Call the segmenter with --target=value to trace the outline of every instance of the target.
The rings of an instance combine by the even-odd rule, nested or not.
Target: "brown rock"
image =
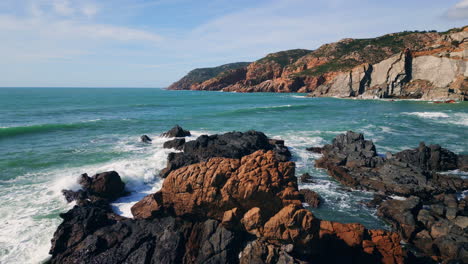
[[[162,189],[158,192],[161,197],[162,207],[171,208],[177,216],[192,215],[204,218],[208,217],[222,220],[225,212],[237,207],[240,212],[245,212],[254,207],[259,207],[266,217],[272,216],[287,204],[302,204],[297,189],[297,184],[295,176],[295,164],[291,162],[278,162],[274,152],[261,150],[240,159],[213,158],[206,162],[197,163],[171,172],[163,183]],[[136,203],[135,207],[144,207],[144,204]]]
[[[310,207],[314,208],[318,208],[320,204],[320,195],[315,192],[311,190],[307,189],[302,189],[298,192],[303,196],[304,200],[304,202],[308,204]]]

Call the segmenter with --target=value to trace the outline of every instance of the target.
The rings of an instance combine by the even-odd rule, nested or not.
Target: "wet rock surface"
[[[162,190],[144,198],[131,209],[136,219],[124,218],[113,213],[108,199],[93,200],[80,204],[61,216],[63,221],[55,233],[52,242],[50,263],[405,263],[406,253],[399,243],[401,237],[396,233],[380,230],[369,230],[359,224],[345,224],[321,220],[315,217],[312,212],[303,208],[304,196],[299,194],[294,162],[284,161],[267,139],[269,150],[258,150],[235,157],[217,157],[214,152],[204,158],[208,160],[173,170],[164,181]]]
[[[125,184],[121,179],[118,173],[114,171],[110,171],[97,174],[91,177],[89,177],[86,173],[81,175],[78,181],[82,188],[82,189],[77,191],[67,190],[62,190],[66,200],[69,202],[76,200],[78,204],[82,204],[91,201],[104,200],[108,201],[112,201],[116,199],[125,194]]]
[[[176,150],[183,150],[185,143],[185,138],[180,138],[182,139],[177,138],[172,140],[164,142],[163,147],[164,148],[172,149],[170,148],[172,148]]]
[[[141,142],[147,143],[151,143],[152,141],[152,139],[150,137],[146,135],[142,135],[140,138]]]
[[[387,153],[385,157],[379,156],[372,141],[365,140],[362,134],[348,132],[336,137],[330,144],[323,147],[323,157],[316,162],[316,166],[327,169],[329,174],[343,184],[353,188],[377,191],[376,197],[368,205],[372,207],[377,207],[378,215],[391,224],[404,240],[416,249],[411,253],[420,254],[426,256],[425,262],[464,263],[468,262],[467,199],[462,193],[468,189],[468,180],[457,176],[438,172],[458,169],[466,172],[466,155],[458,155],[437,145],[426,146],[423,142],[417,148],[402,151],[395,154]]]

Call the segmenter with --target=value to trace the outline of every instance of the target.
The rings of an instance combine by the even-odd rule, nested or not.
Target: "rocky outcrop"
[[[122,217],[113,213],[108,200],[98,200],[80,204],[61,216],[63,220],[54,235],[49,263],[243,263],[404,263],[406,254],[399,243],[400,237],[396,233],[380,230],[369,230],[359,224],[344,224],[321,220],[302,207],[303,197],[298,191],[294,163],[282,160],[274,150],[258,150],[250,154],[239,157],[230,158],[211,156],[207,160],[173,170],[164,181],[160,191],[146,197],[132,207],[133,219]],[[278,145],[282,142],[269,141]]]
[[[179,216],[207,217],[222,221],[225,212],[235,208],[239,213],[246,212],[254,207],[259,207],[268,200],[268,205],[264,207],[263,214],[267,217],[271,217],[273,213],[289,203],[297,204],[301,203],[297,189],[294,166],[292,162],[279,163],[276,159],[274,152],[261,150],[240,159],[213,158],[206,162],[202,162],[181,168],[170,173],[165,180],[160,191],[154,195],[149,196],[155,200],[151,204],[146,201],[135,204],[131,211],[148,212],[152,209],[163,210],[174,210],[175,214]],[[148,209],[138,208],[142,206],[148,206]],[[139,219],[140,215],[134,213],[135,217]],[[281,189],[276,186],[286,187]],[[151,205],[156,203],[158,206]],[[152,215],[157,214],[155,211]]]
[[[97,174],[91,177],[86,174],[82,174],[78,181],[82,188],[82,189],[77,191],[65,190],[61,190],[68,202],[76,200],[78,204],[83,204],[89,201],[100,201],[98,200],[112,201],[116,199],[125,194],[125,185],[122,181],[118,173],[114,171],[110,171]]]
[[[150,137],[146,135],[142,135],[140,138],[141,142],[147,143],[151,143],[152,141],[152,139]]]
[[[176,125],[168,131],[161,134],[162,137],[186,137],[191,136],[191,135],[190,131],[184,129],[178,125]]]
[[[437,145],[432,145],[428,147],[423,143],[416,149],[403,151],[394,155],[387,153],[386,157],[379,156],[372,141],[366,140],[362,134],[349,132],[336,137],[331,144],[324,146],[322,150],[323,157],[316,161],[316,166],[327,169],[330,175],[345,185],[356,188],[378,191],[382,193],[406,196],[415,195],[424,198],[440,193],[462,191],[468,187],[468,181],[456,176],[436,173],[437,171],[454,169],[458,168],[458,159],[463,159],[463,155],[457,155]]]
[[[242,68],[226,71],[216,77],[184,87],[181,89],[238,92],[293,92],[310,93],[310,96],[318,96],[371,99],[376,98],[407,98],[429,100],[464,100],[468,98],[467,42],[468,36],[468,26],[442,33],[432,32],[404,32],[391,34],[371,39],[344,39],[334,43],[324,45],[314,51],[304,50],[290,50],[270,54],[265,57]]]
[[[183,148],[183,152],[175,153],[170,153],[167,160],[167,167],[161,171],[160,176],[165,177],[172,171],[179,168],[202,161],[206,161],[212,157],[239,158],[252,153],[258,150],[274,150],[279,159],[285,161],[290,159],[291,155],[288,149],[284,145],[284,141],[270,141],[264,133],[255,131],[248,131],[244,133],[240,132],[231,132],[220,135],[203,135],[192,141],[186,142]]]
[[[185,138],[175,138],[177,139],[170,140],[163,143],[163,148],[167,148],[170,149],[172,148],[176,150],[183,150],[183,148],[185,144]]]
[[[378,195],[371,204],[378,207],[378,215],[388,221],[407,243],[415,246],[420,252],[434,261],[448,263],[464,263],[468,260],[467,241],[468,234],[466,230],[468,223],[466,198],[458,198],[457,195],[468,189],[468,180],[457,176],[441,174],[437,172],[457,169],[465,170],[466,155],[458,155],[437,145],[426,146],[423,142],[415,149],[405,150],[395,154],[388,153],[383,157],[378,155],[374,144],[370,140],[365,140],[362,134],[349,132],[336,137],[331,144],[325,145],[322,150],[323,157],[316,161],[316,166],[326,168],[330,175],[345,185],[358,189],[372,190],[386,195]],[[391,199],[395,195],[407,196],[407,198]]]
[[[321,198],[320,198],[319,194],[311,190],[307,189],[301,189],[299,192],[303,197],[304,202],[308,204],[307,205],[313,208],[318,208],[321,202]]]
[[[52,240],[51,257],[49,263],[58,263],[62,264],[69,263],[238,263],[236,254],[241,246],[241,237],[223,227],[220,223],[214,220],[208,220],[196,223],[172,217],[163,217],[147,221],[138,221],[120,217],[114,214],[109,205],[97,204],[91,204],[84,206],[76,206],[68,212],[60,215],[63,221],[56,231]]]
[[[458,200],[455,194],[444,194],[433,197],[431,200],[421,200],[420,198],[412,196],[405,200],[388,200],[383,202],[378,209],[378,214],[392,224],[395,229],[399,231],[403,238],[414,245],[425,254],[436,261],[445,263],[454,262],[459,262],[466,263],[468,260],[468,253],[467,249],[468,241],[468,234],[467,230],[468,224],[467,210],[468,201],[466,198]]]

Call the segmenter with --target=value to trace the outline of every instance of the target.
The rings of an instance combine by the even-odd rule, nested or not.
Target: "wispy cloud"
[[[453,19],[468,19],[468,0],[462,0],[449,9],[446,14],[447,17]]]

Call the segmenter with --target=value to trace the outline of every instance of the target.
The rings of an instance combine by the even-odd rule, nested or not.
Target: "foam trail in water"
[[[115,211],[125,216],[131,216],[130,207],[146,194],[155,192],[161,188],[161,181],[157,175],[161,169],[165,167],[167,154],[175,150],[163,149],[161,144],[170,139],[154,136],[152,145],[139,142],[139,137],[129,137],[121,138],[117,143],[115,149],[121,152],[128,152],[129,157],[98,164],[64,168],[24,175],[11,180],[1,181],[0,194],[4,199],[0,208],[0,263],[38,263],[47,258],[50,247],[50,240],[61,221],[58,215],[70,209],[74,205],[65,203],[61,190],[66,189],[76,190],[80,188],[76,181],[83,172],[91,175],[101,172],[113,170],[117,171],[125,183],[130,195],[120,199],[113,204]]]

